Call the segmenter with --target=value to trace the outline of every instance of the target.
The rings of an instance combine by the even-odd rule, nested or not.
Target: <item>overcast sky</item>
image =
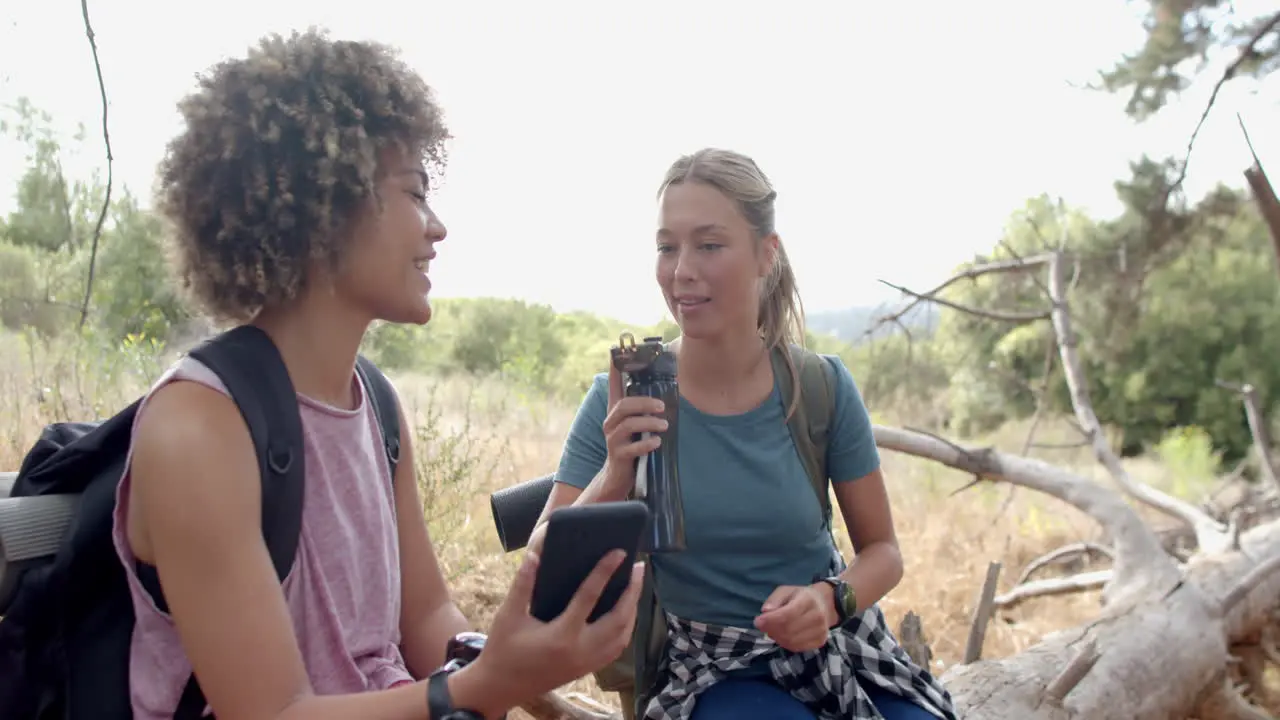
[[[150,0],[89,0],[108,92],[116,178],[146,197],[165,142],[178,130],[175,102],[193,86],[193,76],[226,55],[239,55],[262,34],[319,24],[341,37],[372,38],[396,45],[438,91],[455,137],[446,182],[433,202],[451,231],[432,270],[438,296],[510,295],[563,308],[585,308],[635,322],[653,322],[665,313],[653,280],[654,189],[668,164],[680,154],[712,144],[752,154],[778,186],[778,225],[794,263],[808,311],[836,309],[886,298],[877,278],[921,287],[994,242],[1009,215],[1027,197],[1046,190],[1102,215],[1116,212],[1111,184],[1141,152],[1180,152],[1206,100],[1213,75],[1157,120],[1137,127],[1122,115],[1122,98],[1073,88],[1141,42],[1140,4],[1122,0],[923,2],[739,2],[696,0],[643,3],[438,1],[226,0],[214,3]],[[14,2],[0,8],[0,102],[26,94],[68,126],[84,122],[91,137],[74,171],[103,164],[98,92],[77,2]],[[1242,83],[1223,92],[1199,142],[1187,185],[1193,193],[1222,178],[1238,186],[1248,159],[1234,114],[1242,112],[1261,155],[1280,173],[1280,87],[1280,77],[1261,87]],[[0,210],[8,212],[21,159],[11,144],[0,146]],[[1269,4],[1268,0],[1238,0],[1242,15]]]

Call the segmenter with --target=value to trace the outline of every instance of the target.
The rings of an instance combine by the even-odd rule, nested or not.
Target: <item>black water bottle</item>
[[[652,553],[674,552],[685,549],[684,515],[678,466],[678,419],[679,397],[676,356],[665,348],[661,337],[648,337],[638,346],[630,333],[623,333],[618,346],[611,350],[614,367],[625,374],[625,395],[630,396],[645,396],[660,399],[664,404],[663,418],[668,422],[667,430],[660,434],[661,443],[658,449],[637,460],[635,497],[646,503],[650,512],[650,526],[642,542],[642,551]]]

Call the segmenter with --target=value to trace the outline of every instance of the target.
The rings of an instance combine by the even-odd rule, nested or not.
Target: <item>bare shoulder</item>
[[[261,500],[258,465],[248,430],[234,400],[217,390],[195,382],[177,380],[158,389],[146,402],[134,433],[131,466],[131,516],[137,514],[138,523],[131,522],[147,540],[135,552],[148,561],[158,546],[171,543],[175,533],[198,542],[205,533],[222,535],[252,525],[257,533]],[[177,548],[188,544],[180,541]]]

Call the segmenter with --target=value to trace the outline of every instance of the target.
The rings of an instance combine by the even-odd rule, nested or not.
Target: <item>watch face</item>
[[[841,606],[844,615],[849,616],[853,615],[856,610],[856,600],[852,588],[846,583],[842,583],[839,594]]]

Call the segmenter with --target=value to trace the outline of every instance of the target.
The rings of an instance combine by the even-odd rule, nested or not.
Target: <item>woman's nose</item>
[[[443,242],[447,235],[447,228],[432,209],[427,211],[427,221],[425,231],[426,238],[433,243]]]
[[[674,277],[678,280],[688,281],[696,279],[696,268],[693,256],[693,253],[682,248],[677,251],[675,261]]]

